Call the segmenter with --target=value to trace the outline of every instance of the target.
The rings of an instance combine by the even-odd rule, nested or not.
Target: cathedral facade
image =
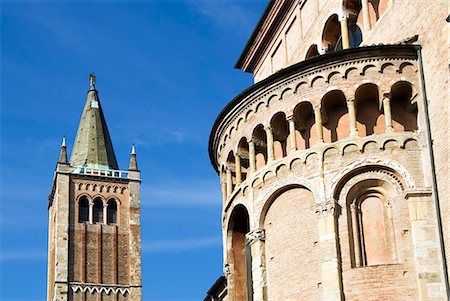
[[[109,301],[142,301],[141,264],[140,210],[140,173],[137,165],[135,147],[131,152],[129,168],[125,171],[119,169],[95,84],[95,78],[91,73],[90,86],[71,155],[70,162],[67,157],[67,147],[64,139],[56,168],[48,206],[49,212],[48,281],[47,301]]]
[[[284,300],[449,300],[448,264],[450,220],[448,173],[448,26],[448,3],[444,1],[406,0],[276,0],[269,3],[234,67],[253,74],[255,83],[230,101],[218,116],[210,135],[209,152],[212,165],[219,174],[222,188],[222,219],[224,274],[209,291],[206,300]]]

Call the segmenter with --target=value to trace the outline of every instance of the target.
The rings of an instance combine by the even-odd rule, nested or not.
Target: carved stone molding
[[[118,287],[113,285],[109,286],[102,285],[100,284],[96,285],[86,284],[71,284],[70,287],[74,293],[83,293],[87,292],[91,294],[99,294],[104,293],[108,295],[112,293],[113,294],[117,294],[115,295],[121,294],[124,296],[130,295],[130,291],[128,287]]]
[[[333,215],[335,213],[339,206],[334,199],[330,199],[323,202],[317,204],[312,207],[312,209],[318,216]]]
[[[261,240],[262,241],[266,240],[265,239],[265,230],[261,228],[258,228],[246,234],[246,237],[247,245],[250,245]]]

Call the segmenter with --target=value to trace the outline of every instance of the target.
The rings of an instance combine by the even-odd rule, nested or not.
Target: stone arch
[[[104,199],[100,196],[95,196],[93,199],[93,208],[92,206],[93,214],[92,212],[93,219],[93,223],[103,223],[103,208],[105,204]]]
[[[417,113],[417,104],[414,100],[415,93],[412,84],[406,81],[398,81],[392,85],[390,95],[391,100],[390,100],[392,120],[394,131],[410,131],[414,132],[418,130]]]
[[[79,223],[82,223],[89,222],[89,212],[90,204],[92,201],[88,195],[86,194],[81,194],[77,199],[78,220]]]
[[[317,142],[317,132],[313,107],[310,102],[299,102],[294,109],[295,133],[296,137],[297,149],[308,149]]]
[[[226,162],[227,181],[227,185],[231,185],[231,191],[233,191],[235,187],[236,181],[236,167],[235,156],[233,151],[230,151],[228,154]],[[231,178],[232,179],[228,179],[228,174],[230,174]]]
[[[327,49],[327,52],[336,51],[342,49],[342,44],[341,31],[339,22],[337,14],[333,14],[328,18],[323,27],[322,34],[322,42],[323,46]]]
[[[268,158],[267,157],[267,136],[263,124],[258,124],[253,131],[252,136],[252,142],[253,140],[255,146],[256,168],[258,170],[265,166]]]
[[[347,102],[345,95],[342,90],[332,90],[324,95],[321,101],[322,106],[323,124],[324,128],[323,129],[324,142],[331,143],[347,137],[349,136],[349,127],[350,129]]]
[[[287,156],[287,147],[289,130],[287,121],[286,116],[284,112],[275,113],[271,119],[270,124],[272,131],[274,143],[273,148],[274,146],[274,155],[275,159],[278,159]]]
[[[249,149],[249,145],[246,137],[242,137],[239,142],[236,150],[236,154],[239,158],[240,160],[241,172],[241,177],[242,181],[246,180],[249,174],[250,170],[250,162]]]
[[[320,262],[314,254],[318,251],[313,242],[318,240],[317,217],[311,208],[315,203],[314,194],[303,185],[289,185],[279,188],[265,203],[261,218],[262,227],[265,231],[265,242],[266,274],[269,300],[317,300],[319,296],[316,288],[320,277],[315,271],[319,270]],[[301,262],[307,255],[311,259],[308,265],[297,269],[291,267],[294,262]],[[289,287],[283,284],[287,278],[297,285]]]
[[[368,136],[373,134],[377,134],[384,133],[385,129],[385,119],[384,114],[381,113],[379,109],[380,108],[379,97],[379,91],[378,86],[372,83],[367,83],[358,87],[355,92],[355,103],[356,113],[357,129],[360,136]]]
[[[250,229],[250,218],[247,208],[241,204],[237,204],[233,209],[230,215],[227,228],[228,233],[227,238],[227,253],[228,263],[231,267],[231,275],[230,291],[234,300],[252,300],[248,298],[252,295],[251,254],[250,249],[246,242],[246,234],[248,234]]]
[[[309,48],[306,54],[305,59],[306,60],[320,55],[316,44],[312,44]]]
[[[107,216],[106,221],[107,219],[107,224],[118,224],[118,208],[119,208],[117,199],[113,198],[109,198],[107,202]]]
[[[347,166],[334,176],[329,186],[330,188],[327,192],[327,199],[338,199],[340,191],[347,180],[353,176],[353,174],[358,173],[362,171],[373,170],[378,170],[385,171],[391,174],[393,179],[394,177],[397,182],[403,190],[406,189],[412,189],[415,185],[414,180],[408,170],[396,161],[392,160],[377,159],[373,158],[374,159],[366,159],[359,161],[353,163]]]

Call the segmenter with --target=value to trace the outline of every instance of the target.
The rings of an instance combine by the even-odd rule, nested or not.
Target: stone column
[[[370,22],[369,9],[368,4],[368,0],[361,0],[361,3],[363,18],[364,29],[367,31],[371,29]]]
[[[227,166],[226,170],[226,174],[227,192],[227,197],[229,197],[232,193],[233,189],[232,184],[232,175],[231,171]]]
[[[88,211],[89,217],[89,223],[92,224],[93,222],[93,203],[89,203],[89,213]]]
[[[241,159],[238,153],[236,153],[235,158],[236,177],[236,186],[240,185],[242,182],[242,176],[241,163]]]
[[[220,180],[221,184],[222,196],[222,200],[223,204],[225,204],[227,197],[227,190],[226,179],[222,179]]]
[[[337,242],[337,229],[336,212],[339,206],[333,199],[331,199],[315,205],[313,209],[318,217],[319,239],[321,254],[322,254],[321,263],[322,281],[323,293],[322,300],[342,300],[341,283],[341,267],[340,258],[338,257]]]
[[[287,117],[287,119],[289,126],[289,132],[290,146],[290,150],[291,152],[297,150],[296,136],[295,127],[295,117],[292,115],[291,115]]]
[[[383,109],[385,117],[385,131],[388,133],[393,132],[392,119],[391,113],[390,98],[390,93],[386,93],[384,94],[383,95]]]
[[[361,239],[359,224],[359,210],[355,203],[352,203],[350,206],[351,213],[352,229],[353,240],[354,250],[354,267],[361,267],[362,265],[362,261],[361,246],[360,237]]]
[[[265,127],[265,128],[267,139],[267,160],[268,162],[274,160],[274,156],[273,135],[272,130],[270,126]]]
[[[341,11],[339,14],[339,18],[341,33],[342,41],[342,45],[343,49],[349,49],[350,47],[349,35],[348,26],[348,13]]]
[[[103,224],[107,224],[107,204],[104,204],[103,207]]]
[[[412,239],[415,262],[417,268],[414,276],[418,283],[418,296],[417,300],[421,301],[430,300],[445,300],[445,284],[443,279],[442,266],[440,262],[440,257],[438,256],[442,251],[440,247],[437,235],[437,227],[433,208],[433,204],[430,190],[426,189],[411,190],[406,192],[405,197],[408,203],[411,228],[411,241]],[[402,197],[396,201],[404,201]]]
[[[322,120],[321,107],[322,106],[318,105],[314,107],[315,122],[317,131],[317,142],[321,142],[322,143],[324,142],[323,135],[323,129]]]
[[[266,270],[265,247],[264,243],[265,239],[265,229],[258,228],[246,234],[246,241],[247,247],[249,247],[251,252],[252,262],[251,264],[252,268],[253,297],[253,300],[258,301],[263,301],[267,300],[267,289]]]
[[[251,140],[247,143],[249,144],[249,160],[250,170],[250,174],[253,174],[256,170],[256,160],[255,149],[255,145],[253,140]]]
[[[351,137],[355,137],[358,136],[357,126],[356,119],[356,115],[355,102],[353,99],[349,99],[348,101],[347,99],[347,105],[349,116],[349,121],[350,133],[349,133]]]

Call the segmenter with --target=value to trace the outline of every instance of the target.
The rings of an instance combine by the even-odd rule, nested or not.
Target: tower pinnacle
[[[61,148],[60,152],[60,156],[58,162],[58,163],[67,164],[68,162],[67,155],[67,151],[65,135],[62,140]]]
[[[133,144],[130,158],[129,169],[131,171],[138,171],[138,168],[136,156],[136,151],[135,144]]]
[[[98,92],[95,88],[96,78],[92,72],[90,75],[90,87],[84,109],[82,114],[77,133],[70,161],[72,166],[85,166],[93,168],[108,169],[118,169],[118,166],[105,119],[99,99]]]

